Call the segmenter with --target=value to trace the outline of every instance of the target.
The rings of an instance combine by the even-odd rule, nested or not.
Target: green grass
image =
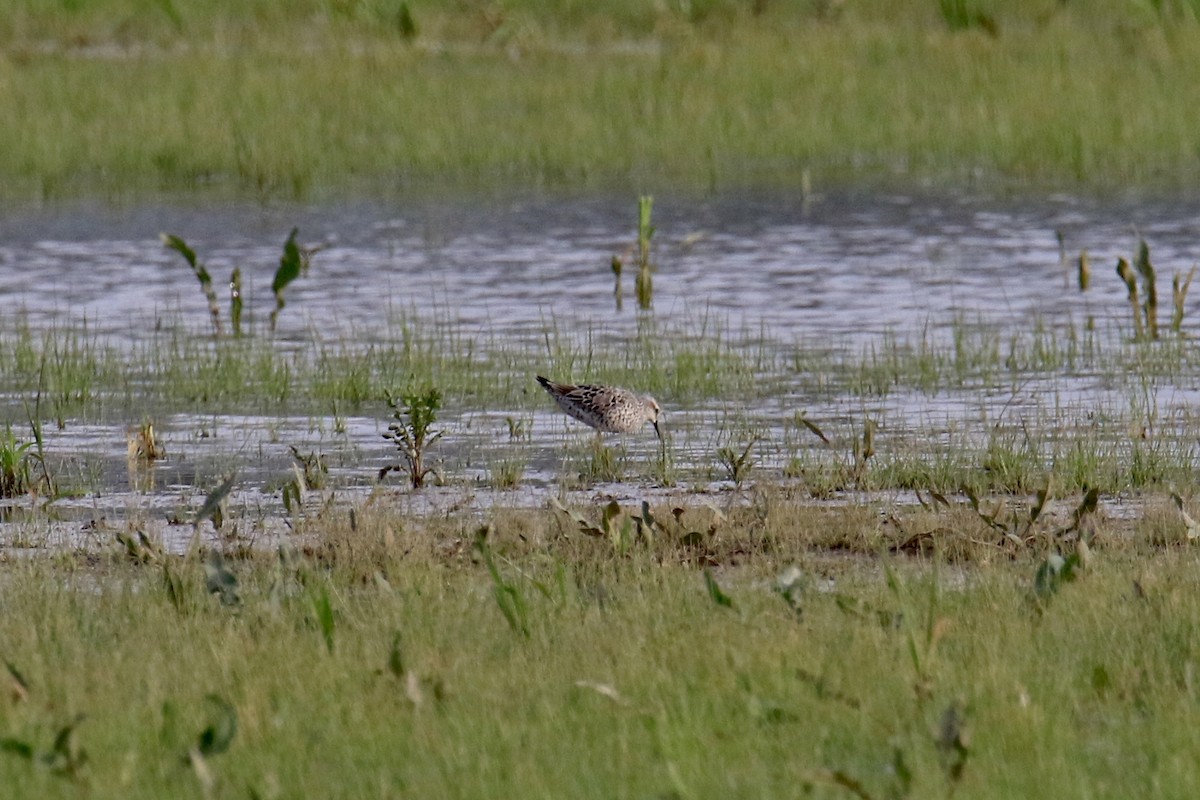
[[[1193,681],[1200,604],[1187,579],[1198,567],[1192,551],[1154,545],[1139,528],[1102,527],[1077,578],[1036,599],[1032,588],[1045,543],[989,560],[981,522],[953,514],[903,519],[912,530],[937,530],[945,554],[965,545],[979,563],[898,557],[859,561],[820,554],[837,537],[868,551],[897,534],[875,509],[804,510],[778,500],[765,517],[737,514],[696,544],[676,533],[667,509],[654,511],[666,532],[622,556],[549,513],[496,512],[487,546],[495,576],[452,542],[473,535],[459,519],[413,527],[408,520],[364,509],[353,531],[329,517],[310,555],[227,557],[215,565],[138,551],[135,565],[117,544],[97,560],[61,554],[9,562],[0,590],[7,689],[0,695],[0,779],[16,797],[340,796],[558,797],[787,795],[846,796],[834,783],[854,781],[871,797],[1012,796],[1175,797],[1195,794],[1200,778],[1194,759],[1198,722]],[[786,599],[771,589],[789,563],[803,568]],[[690,510],[679,528],[708,526],[710,512]],[[952,776],[954,741],[964,745],[961,775]],[[54,736],[81,718],[55,755]],[[188,760],[207,733],[209,755]],[[707,589],[702,563],[718,565]]]
[[[0,44],[11,78],[0,83],[0,144],[6,153],[0,183],[11,197],[55,197],[85,193],[127,194],[217,186],[253,196],[303,196],[323,191],[435,186],[614,186],[646,192],[664,184],[702,188],[799,182],[808,174],[816,187],[849,181],[932,179],[956,184],[1189,186],[1200,173],[1200,136],[1188,111],[1200,102],[1200,24],[1172,4],[1038,0],[967,3],[966,26],[947,19],[934,0],[759,3],[725,0],[685,3],[548,4],[534,0],[489,5],[408,3],[419,33],[411,40],[400,31],[398,2],[349,3],[338,0],[251,3],[104,0],[88,3],[17,2],[0,21]],[[994,26],[970,24],[976,5]]]
[[[83,422],[140,424],[174,413],[363,414],[387,418],[385,396],[424,387],[439,389],[451,418],[481,410],[516,415],[547,407],[530,377],[541,372],[579,382],[607,382],[653,393],[681,418],[668,421],[673,450],[652,470],[640,455],[614,460],[600,449],[570,456],[571,471],[588,483],[616,474],[684,486],[727,478],[748,441],[754,437],[752,482],[793,478],[819,497],[846,488],[1028,493],[1051,484],[1057,493],[1097,486],[1107,493],[1188,484],[1196,454],[1197,421],[1173,399],[1179,380],[1200,366],[1189,338],[1169,334],[1157,342],[1133,342],[1125,319],[1056,330],[1039,322],[1000,333],[994,324],[958,318],[907,333],[890,331],[867,345],[825,339],[816,347],[780,341],[767,329],[735,328],[710,315],[672,322],[645,317],[624,347],[612,348],[602,329],[585,324],[564,332],[553,318],[526,340],[464,330],[437,311],[396,315],[366,335],[308,333],[306,338],[282,343],[259,335],[217,337],[170,318],[158,332],[130,330],[134,344],[90,333],[87,325],[63,321],[37,333],[18,317],[0,328],[0,390],[12,398],[12,412],[66,427]],[[497,487],[518,481],[525,455],[491,475]],[[858,457],[867,420],[876,426],[873,458]],[[1104,386],[1103,397],[1081,398],[1083,386]],[[445,465],[452,483],[458,469],[454,460]],[[825,442],[800,419],[816,425]]]

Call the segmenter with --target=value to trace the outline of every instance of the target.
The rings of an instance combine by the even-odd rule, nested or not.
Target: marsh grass
[[[502,490],[509,490],[517,488],[523,479],[527,466],[527,461],[519,455],[509,454],[504,456],[494,457],[489,462],[490,485],[494,488]]]
[[[32,487],[33,475],[31,462],[33,455],[34,441],[19,441],[9,423],[0,435],[0,497],[9,498],[24,494]]]
[[[617,522],[650,515],[662,531],[621,549],[565,523],[561,512],[497,510],[481,538],[476,516],[417,520],[378,504],[327,518],[317,542],[274,552],[130,559],[121,544],[93,556],[46,555],[10,562],[0,590],[6,683],[0,777],[16,796],[60,796],[84,784],[95,797],[199,797],[235,786],[253,793],[363,795],[394,787],[426,796],[608,796],[630,790],[645,794],[734,785],[780,794],[851,781],[870,796],[888,796],[900,783],[914,796],[1012,797],[1086,788],[1132,796],[1153,779],[1166,795],[1186,794],[1198,774],[1184,753],[1198,722],[1187,678],[1193,656],[1188,634],[1200,608],[1188,581],[1196,556],[1180,546],[1167,508],[1160,523],[1098,519],[1090,551],[1052,591],[1041,567],[1071,554],[1046,537],[1018,546],[960,504],[936,511],[891,506],[811,508],[774,494],[730,511],[619,508]],[[1076,499],[1042,511],[1037,527],[1049,537],[1080,502]],[[336,742],[355,758],[324,763],[306,756],[313,741]],[[602,508],[576,509],[595,524]]]
[[[1122,324],[1049,326],[1036,318],[1004,339],[985,321],[954,316],[942,325],[925,325],[908,335],[888,331],[872,345],[826,342],[812,349],[778,342],[766,328],[733,327],[709,312],[671,323],[646,315],[636,321],[634,336],[613,348],[598,327],[561,332],[554,319],[547,320],[540,344],[468,331],[437,311],[397,315],[369,335],[328,334],[276,341],[263,337],[213,337],[189,330],[180,320],[167,318],[161,331],[139,333],[131,343],[92,334],[88,324],[54,326],[36,334],[19,317],[0,326],[0,389],[37,406],[34,417],[52,419],[59,427],[127,412],[133,421],[178,412],[324,413],[328,410],[386,415],[383,401],[392,386],[435,385],[443,389],[450,414],[484,407],[512,417],[510,436],[529,436],[527,412],[544,404],[531,389],[530,375],[550,364],[552,373],[645,390],[690,416],[714,401],[742,410],[742,423],[686,424],[672,433],[694,458],[704,436],[707,463],[674,463],[675,451],[639,461],[634,471],[662,485],[689,484],[720,467],[710,456],[727,445],[735,462],[750,435],[758,435],[756,479],[798,478],[818,496],[845,490],[898,488],[1022,492],[1042,485],[1048,474],[1064,492],[1092,485],[1114,492],[1179,482],[1192,467],[1195,420],[1171,399],[1180,378],[1200,368],[1200,356],[1185,336],[1164,336],[1156,341],[1132,341]],[[629,474],[632,462],[577,452],[567,456],[586,483]],[[769,421],[780,398],[825,409],[802,420]],[[915,424],[909,410],[949,402],[954,409],[943,423]],[[1108,397],[1098,406],[1073,399],[1081,381],[1102,384]],[[492,477],[506,485],[518,466],[513,462]],[[856,409],[849,417],[838,410],[848,402]]]
[[[1085,8],[1036,0],[994,3],[965,0],[908,0],[793,3],[735,2],[612,4],[564,9],[528,0],[493,7],[425,6],[307,0],[278,7],[205,2],[142,9],[128,0],[103,0],[86,4],[21,3],[0,24],[0,43],[22,78],[5,84],[1,100],[16,112],[0,122],[5,192],[28,197],[224,186],[254,197],[297,196],[345,185],[591,185],[672,184],[698,187],[831,181],[926,178],[1120,186],[1149,182],[1184,186],[1200,172],[1193,131],[1180,122],[1179,109],[1195,106],[1200,34],[1187,13],[1153,13],[1151,7],[1186,9],[1183,3],[1132,4],[1102,0]],[[1116,107],[1140,112],[1103,125],[1080,125]],[[1047,91],[1054,97],[1055,114],[1043,113]]]

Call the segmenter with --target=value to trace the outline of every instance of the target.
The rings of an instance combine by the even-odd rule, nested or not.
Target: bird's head
[[[660,419],[664,416],[661,407],[653,397],[648,396],[644,397],[647,419],[654,428],[659,438],[663,438],[659,425]]]

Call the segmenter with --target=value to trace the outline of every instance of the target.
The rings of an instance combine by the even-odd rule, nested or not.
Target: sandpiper
[[[537,380],[567,414],[601,432],[629,433],[635,432],[648,422],[653,426],[658,437],[662,438],[659,423],[661,408],[654,398],[621,388],[596,385],[573,385],[557,383],[539,375]]]

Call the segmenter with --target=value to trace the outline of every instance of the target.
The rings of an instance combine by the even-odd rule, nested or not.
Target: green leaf
[[[824,443],[829,444],[829,440],[820,428],[813,422],[809,420],[802,414],[798,414],[796,418],[798,422],[804,426]]]
[[[270,327],[274,332],[278,314],[285,306],[283,293],[285,288],[300,275],[304,264],[304,259],[296,240],[298,229],[294,227],[284,245],[279,267],[276,272],[271,287],[276,301],[276,305],[270,316]]]
[[[160,238],[165,246],[179,253],[191,267],[195,270],[197,269],[197,258],[195,253],[186,243],[183,239],[175,235],[169,234],[164,232],[160,234]]]
[[[706,587],[709,596],[715,604],[721,607],[732,608],[734,603],[731,598],[722,591],[709,569],[705,569],[703,573]]]
[[[334,636],[335,622],[334,615],[327,589],[323,587],[321,592],[313,597],[313,605],[319,627],[322,633],[328,652],[332,654],[334,649]]]
[[[300,276],[303,260],[296,238],[299,229],[294,227],[284,244],[280,264],[274,276],[271,289],[277,298],[290,282]]]

